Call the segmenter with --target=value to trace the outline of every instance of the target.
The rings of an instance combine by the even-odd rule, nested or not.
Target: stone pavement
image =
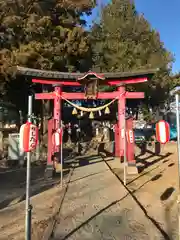
[[[63,239],[74,240],[88,240],[92,239],[97,240],[141,240],[157,240],[164,239],[158,229],[152,224],[138,205],[128,193],[128,192],[115,176],[109,169],[105,162],[100,158],[94,156],[94,157],[85,158],[80,160],[80,166],[75,166],[68,189],[63,202],[59,216],[57,220],[51,240],[59,240]],[[85,166],[83,166],[83,160]]]

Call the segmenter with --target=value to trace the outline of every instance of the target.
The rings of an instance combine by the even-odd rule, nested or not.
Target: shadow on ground
[[[73,162],[74,165],[75,163],[75,166],[73,167],[77,168],[85,166],[99,163],[104,161],[103,157],[101,160],[101,155],[91,154],[93,155],[85,156],[80,156],[76,158]],[[106,161],[110,161],[114,159],[115,158],[111,157],[107,159],[106,160]]]
[[[23,169],[14,169],[13,171],[1,172],[0,175],[0,196],[2,196],[0,200],[0,209],[6,208],[7,207],[11,205],[11,206],[21,202],[25,200],[26,176],[26,168],[21,168]],[[60,183],[60,173],[58,173],[54,174],[53,179],[49,179],[47,180],[44,173],[45,173],[46,166],[47,165],[43,164],[40,166],[32,166],[31,169],[31,197],[44,192],[50,189],[56,185]],[[72,150],[67,148],[63,150],[64,154],[65,158],[66,157],[64,166],[63,167],[63,176],[65,177],[70,171],[69,166],[70,165],[65,163],[70,159],[68,155],[72,154]]]
[[[158,156],[157,157],[154,153],[150,152],[151,154],[150,156],[143,158],[141,158],[137,157],[136,159],[137,165],[138,163],[142,164],[141,166],[137,166],[138,170],[138,173],[141,173],[142,172],[147,168],[159,162],[172,155],[172,153],[170,153],[170,152],[164,155],[160,155]],[[152,160],[151,158],[154,158],[156,156],[156,159]],[[168,161],[167,159],[163,162],[167,162]]]

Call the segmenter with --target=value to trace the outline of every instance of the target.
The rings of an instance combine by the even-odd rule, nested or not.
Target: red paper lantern
[[[20,129],[20,149],[24,152],[30,152],[36,148],[38,141],[38,127],[35,125],[29,122],[26,122],[28,123],[23,124]]]
[[[133,142],[134,144],[134,136],[133,129],[132,131],[131,129],[127,131],[127,142],[132,144]]]
[[[60,146],[62,143],[62,139],[63,129],[61,128],[62,129],[58,129],[54,134],[53,132],[52,141],[54,146]]]
[[[170,139],[170,130],[169,125],[166,121],[162,120],[160,120],[156,125],[156,140],[162,144],[163,144],[167,143]]]

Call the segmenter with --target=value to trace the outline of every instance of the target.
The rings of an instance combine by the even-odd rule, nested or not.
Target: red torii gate
[[[46,84],[50,85],[54,85],[54,91],[49,93],[39,93],[35,94],[35,99],[40,100],[48,99],[49,100],[54,100],[54,119],[53,117],[54,125],[54,130],[58,129],[62,118],[61,113],[61,99],[76,100],[88,99],[85,93],[75,93],[63,92],[62,89],[63,86],[80,86],[85,84],[89,79],[92,81],[98,80],[98,84],[104,85],[115,86],[117,87],[117,90],[113,92],[96,92],[95,99],[113,99],[117,98],[118,104],[118,124],[119,132],[120,134],[124,126],[125,116],[125,111],[126,99],[135,99],[144,98],[144,92],[126,92],[125,87],[126,84],[130,84],[141,83],[147,82],[149,78],[153,76],[153,74],[158,70],[139,71],[131,73],[104,73],[98,74],[94,72],[82,73],[71,73],[48,71],[40,70],[28,68],[21,67],[17,67],[17,73],[31,77],[33,83]],[[47,169],[53,169],[53,165],[52,156],[54,152],[59,152],[59,149],[54,147],[52,149],[52,140],[51,131],[49,131],[48,136],[48,150]],[[124,149],[123,138],[119,133],[119,142],[120,146],[118,156],[123,157],[124,155]]]

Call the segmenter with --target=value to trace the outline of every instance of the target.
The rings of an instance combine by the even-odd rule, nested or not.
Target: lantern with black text
[[[20,129],[20,149],[24,152],[29,152],[33,151],[36,147],[38,142],[38,127],[35,125],[29,122],[23,124]]]
[[[131,117],[126,120],[126,153],[128,165],[130,165],[135,167],[134,169],[135,173],[137,172],[136,163],[134,154],[135,144],[134,138],[133,125],[133,118]]]
[[[62,128],[60,129],[59,129],[55,132],[54,132],[52,137],[52,141],[55,146],[60,146],[62,142],[62,138],[63,130]]]
[[[134,143],[134,134],[132,129],[129,129],[127,132],[127,142],[131,144]]]

